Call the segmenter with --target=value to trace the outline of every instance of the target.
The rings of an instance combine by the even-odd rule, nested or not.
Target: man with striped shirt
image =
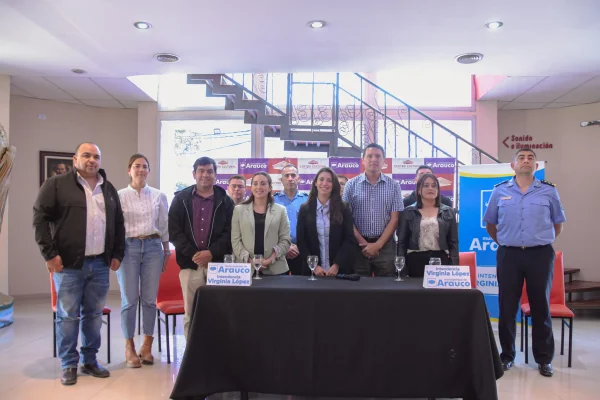
[[[352,179],[346,184],[342,199],[349,203],[353,215],[355,236],[361,249],[362,255],[355,263],[355,273],[369,276],[373,273],[377,276],[394,276],[394,268],[395,246],[393,236],[398,224],[400,213],[404,208],[399,183],[382,173],[383,166],[385,161],[385,152],[382,146],[371,142],[363,151],[362,162],[365,168],[365,172]]]

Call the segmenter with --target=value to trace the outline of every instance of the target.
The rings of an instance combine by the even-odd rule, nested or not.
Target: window
[[[415,108],[447,108],[472,107],[472,77],[469,73],[454,74],[446,73],[412,74],[404,72],[392,71],[385,71],[376,74],[377,84],[384,89]],[[383,105],[383,93],[378,93],[378,101]]]
[[[207,156],[213,158],[243,158],[250,157],[251,151],[251,126],[246,124],[241,120],[204,120],[200,121],[162,121],[161,126],[161,156],[160,160],[161,170],[160,189],[166,193],[170,203],[174,192],[195,183],[192,175],[194,162],[198,157]]]
[[[412,157],[417,158],[432,157],[432,147],[422,140],[412,135],[409,145],[407,131],[388,120],[386,133],[381,119],[378,123],[377,136],[377,142],[385,148],[389,157]],[[429,120],[421,120],[411,119],[411,130],[427,141],[431,142],[437,147],[449,154],[449,156],[439,151],[433,151],[433,157],[455,157],[463,163],[468,165],[472,164],[472,147],[468,144],[458,140],[458,154],[456,154],[456,138],[438,125],[432,125]],[[436,120],[440,124],[447,128],[470,143],[472,142],[472,128],[473,124],[471,120]],[[409,123],[405,120],[398,122],[407,127]]]
[[[284,147],[285,141],[279,139],[279,138],[266,137],[264,140],[264,157],[269,158],[277,158],[281,157],[296,158],[327,158],[327,152],[303,151],[299,150],[295,151],[284,151]],[[298,144],[298,147],[305,146],[304,144]],[[328,146],[325,146],[325,149],[328,149]]]

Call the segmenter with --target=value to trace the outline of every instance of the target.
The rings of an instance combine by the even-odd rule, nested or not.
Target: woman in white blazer
[[[290,228],[285,207],[274,203],[272,193],[272,178],[265,172],[258,172],[253,175],[251,182],[251,196],[241,204],[235,207],[232,219],[231,239],[233,251],[237,262],[252,262],[253,254],[263,254],[263,259],[261,272],[265,275],[280,275],[289,271],[285,256],[291,244]]]

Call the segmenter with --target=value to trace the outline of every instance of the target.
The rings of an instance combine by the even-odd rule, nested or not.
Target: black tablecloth
[[[408,279],[404,282],[394,282],[392,278],[364,278],[357,282],[328,278],[311,281],[299,276],[280,276],[254,281],[252,287],[226,287],[206,286],[197,290],[188,343],[171,397],[175,399],[202,398],[213,393],[239,391],[306,396],[375,397],[451,397],[488,400],[497,399],[496,380],[504,374],[482,293],[477,290],[422,289],[422,279]]]

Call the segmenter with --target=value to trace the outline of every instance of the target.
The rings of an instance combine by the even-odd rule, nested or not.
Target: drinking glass
[[[395,281],[404,281],[401,277],[401,272],[402,270],[405,266],[405,257],[403,256],[396,256],[395,259],[394,264],[398,275]]]
[[[258,280],[262,279],[259,274],[260,270],[262,267],[263,255],[259,254],[255,254],[253,258],[253,262],[256,272],[256,274],[254,278],[252,279]]]
[[[435,257],[431,257],[429,261],[429,265],[442,265],[441,260],[440,258]]]
[[[314,271],[317,265],[318,265],[318,261],[319,257],[314,255],[311,255],[307,257],[307,261],[308,265],[311,270],[311,278],[308,279],[311,280],[317,280],[315,276],[314,275]]]

